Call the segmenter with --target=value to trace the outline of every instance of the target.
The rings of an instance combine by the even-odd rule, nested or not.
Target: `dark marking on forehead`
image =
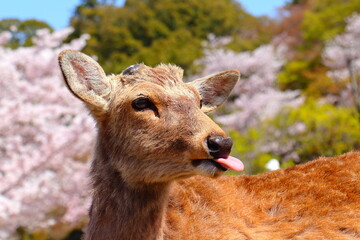
[[[122,73],[124,75],[131,75],[135,74],[135,72],[139,69],[140,65],[141,64],[134,64],[136,65],[132,65],[125,69]]]
[[[143,64],[139,64],[136,68],[136,71],[132,70],[135,68],[131,66],[123,72],[124,81],[127,83],[135,83],[141,81],[147,82],[151,82],[161,86],[176,86],[180,83],[183,83],[182,79],[183,75],[183,70],[179,67],[173,65],[167,64],[161,64],[153,68],[147,66]]]

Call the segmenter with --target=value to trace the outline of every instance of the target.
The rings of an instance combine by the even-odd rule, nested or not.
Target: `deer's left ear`
[[[202,108],[203,112],[207,113],[213,111],[218,107],[223,104],[225,100],[226,100],[240,77],[240,72],[236,70],[229,70],[201,78],[188,83],[196,88],[201,96],[203,105]]]

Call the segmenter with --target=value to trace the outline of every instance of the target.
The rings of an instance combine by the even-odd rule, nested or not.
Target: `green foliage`
[[[286,5],[295,5],[305,3],[308,1],[306,0],[288,0],[290,1],[286,2]]]
[[[360,147],[360,126],[359,117],[356,111],[352,108],[340,107],[336,107],[332,105],[324,104],[321,105],[309,100],[308,102],[298,109],[284,109],[278,116],[271,120],[267,123],[278,129],[285,129],[288,131],[282,131],[281,137],[284,143],[290,140],[296,140],[296,148],[295,150],[299,155],[302,162],[311,160],[318,156],[323,155],[327,156],[338,155]],[[295,124],[299,122],[305,124],[305,131],[293,135],[289,130]],[[273,139],[277,139],[275,135]]]
[[[0,32],[4,31],[8,31],[12,33],[12,39],[5,46],[5,47],[14,48],[12,49],[17,48],[21,46],[32,46],[32,37],[36,35],[36,31],[40,29],[47,28],[51,30],[52,31],[53,29],[46,23],[45,22],[32,19],[28,20],[22,21],[18,19],[5,19],[0,21]]]
[[[321,64],[317,61],[308,61],[299,59],[301,60],[293,60],[286,63],[282,71],[278,74],[277,79],[277,84],[281,90],[285,90],[289,89],[294,90],[298,89],[302,90],[305,95],[312,98],[319,98],[331,94],[336,95],[340,94],[341,90],[346,86],[345,82],[335,82],[327,76],[328,69]]]
[[[258,18],[250,15],[245,15],[239,23],[232,35],[233,41],[227,46],[231,49],[238,52],[242,51],[246,51],[253,50],[261,45],[265,44],[270,42],[274,34],[275,25],[276,25],[275,21],[271,19],[266,16],[262,16]]]
[[[79,37],[82,33],[89,33],[91,37],[84,52],[88,54],[98,56],[98,60],[107,72],[118,73],[128,66],[137,62],[143,62],[149,65],[155,65],[161,62],[172,62],[188,70],[195,70],[194,61],[202,56],[202,43],[210,33],[220,36],[235,36],[244,35],[241,41],[234,41],[230,47],[236,49],[247,49],[255,47],[271,38],[269,29],[264,25],[265,19],[260,20],[246,13],[238,2],[234,0],[217,0],[213,1],[199,0],[183,1],[161,0],[128,0],[123,7],[111,5],[103,5],[95,1],[88,0],[78,7],[70,23],[76,29],[70,39]],[[252,35],[246,34],[251,31]]]
[[[297,22],[301,21],[301,31],[292,32],[289,30],[286,32],[294,34],[289,36],[299,40],[298,45],[292,46],[292,56],[289,62],[285,66],[283,70],[279,75],[278,81],[281,89],[302,89],[307,96],[318,98],[330,94],[338,94],[344,86],[344,84],[337,84],[327,77],[327,73],[328,69],[322,64],[322,54],[326,41],[330,40],[336,35],[343,32],[346,25],[345,19],[352,14],[360,10],[360,1],[356,0],[305,0],[301,1],[289,1],[287,7],[294,11],[288,11]],[[299,14],[295,9],[303,8],[303,14]],[[287,18],[291,19],[291,16]],[[300,36],[300,39],[296,38]]]
[[[332,39],[336,35],[344,31],[345,24],[344,19],[349,16],[353,13],[360,10],[360,1],[356,0],[313,0],[309,1],[311,6],[309,10],[305,14],[303,25],[303,36],[306,41],[313,42],[322,42]]]
[[[250,128],[244,133],[233,131],[229,132],[230,137],[233,139],[234,143],[233,147],[232,154],[239,157],[245,165],[245,173],[250,174],[254,174],[261,173],[267,171],[265,167],[266,163],[270,160],[277,157],[269,153],[264,152],[260,152],[258,149],[262,141],[263,136],[262,136],[264,129],[256,128]]]
[[[281,162],[280,167],[281,169],[285,169],[296,165],[296,162],[292,160],[289,160]]]
[[[22,240],[49,240],[48,235],[45,231],[41,231],[33,233],[28,233],[24,228],[20,227],[17,230],[17,234],[19,239]]]
[[[283,109],[277,116],[272,119],[263,121],[260,125],[255,128],[251,128],[243,133],[230,132],[230,136],[234,139],[234,154],[240,157],[244,162],[248,173],[257,173],[266,171],[264,166],[270,159],[274,158],[280,160],[282,168],[290,166],[297,162],[305,162],[321,156],[332,156],[341,154],[351,150],[360,148],[360,127],[359,114],[352,108],[341,107],[325,104],[320,105],[310,100],[298,109],[288,108]],[[300,131],[296,131],[296,127],[300,123],[304,128]]]
[[[304,74],[310,63],[308,62],[299,60],[299,61],[294,60],[287,63],[284,67],[283,71],[278,74],[278,84],[281,90],[282,89],[304,89],[308,84],[309,80]]]
[[[252,170],[253,172],[258,173],[262,173],[268,171],[265,166],[271,159],[275,159],[273,158],[275,157],[270,154],[264,153],[260,154],[259,154],[254,160],[252,164],[253,169]]]

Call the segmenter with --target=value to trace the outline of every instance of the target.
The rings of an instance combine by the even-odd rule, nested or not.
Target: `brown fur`
[[[98,64],[87,56],[73,51],[63,51],[58,58],[69,89],[87,105],[98,124],[98,140],[91,170],[91,176],[93,184],[93,200],[90,212],[90,221],[85,234],[85,240],[111,239],[115,240],[208,239],[360,239],[360,152],[354,152],[334,158],[323,158],[300,166],[256,176],[245,176],[210,178],[220,176],[222,171],[204,160],[194,166],[194,160],[212,158],[206,145],[206,138],[214,136],[225,137],[225,133],[210,119],[203,113],[213,110],[225,100],[239,76],[239,72],[232,70],[207,77],[187,84],[182,82],[182,70],[172,65],[160,65],[154,69],[141,64],[136,70],[107,78]],[[153,102],[155,109],[135,110],[132,104],[139,98],[144,96]],[[200,99],[204,101],[200,110]]]
[[[291,168],[254,176],[226,176],[215,179],[200,177],[195,177],[179,181],[172,190],[167,213],[167,222],[166,239],[237,239],[337,239],[341,240],[350,239],[360,239],[360,152],[351,152],[338,157],[323,158]]]

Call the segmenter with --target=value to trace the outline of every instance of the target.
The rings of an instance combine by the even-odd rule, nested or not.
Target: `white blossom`
[[[344,105],[349,105],[349,96],[353,95],[358,111],[360,111],[360,79],[359,81],[360,71],[360,14],[354,14],[346,20],[347,25],[344,33],[338,35],[332,40],[327,43],[323,53],[323,62],[330,70],[328,76],[338,82],[343,80],[350,79],[349,84],[348,82],[349,87],[344,88],[343,91],[335,101],[336,101]],[[343,98],[344,94],[348,97]],[[330,102],[333,101],[330,96]]]
[[[280,169],[280,164],[278,160],[276,159],[272,159],[268,161],[265,166],[268,170],[273,171]]]

